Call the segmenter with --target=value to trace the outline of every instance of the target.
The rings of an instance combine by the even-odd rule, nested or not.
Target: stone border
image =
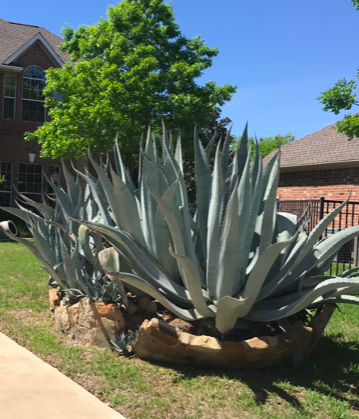
[[[196,336],[179,330],[175,327],[155,318],[150,321],[145,320],[140,328],[138,337],[135,344],[135,352],[141,359],[181,364],[202,365],[217,367],[253,368],[277,363],[294,355],[299,355],[299,358],[307,357],[319,339],[336,307],[332,304],[326,304],[309,325],[304,327],[303,323],[296,323],[292,329],[276,337],[257,337],[239,342],[221,341],[213,337],[205,336]]]
[[[50,290],[50,304],[54,307],[55,330],[60,333],[69,335],[71,339],[76,340],[82,344],[87,345],[111,348],[110,340],[113,340],[115,335],[119,335],[125,324],[122,314],[119,308],[113,304],[95,303],[88,298],[82,299],[77,303],[68,307],[57,300],[55,294],[56,290]]]

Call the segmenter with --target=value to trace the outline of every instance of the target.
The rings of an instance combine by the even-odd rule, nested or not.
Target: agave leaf
[[[348,277],[353,274],[358,272],[359,268],[357,265],[356,267],[354,267],[350,269],[346,270],[341,273],[340,277]]]
[[[319,297],[320,297],[329,292],[337,289],[341,287],[357,287],[359,284],[359,279],[333,278],[335,279],[330,278],[307,291],[303,291],[283,297],[274,298],[270,300],[260,302],[255,305],[246,317],[248,320],[259,321],[272,321],[287,317],[297,313],[308,306]],[[289,299],[292,301],[288,303]]]
[[[32,228],[32,233],[35,240],[36,245],[42,257],[42,260],[44,260],[51,266],[57,265],[56,264],[56,262],[55,253],[52,248],[50,244],[49,237],[42,234],[41,231],[38,226],[35,226],[35,228]]]
[[[158,253],[155,255],[168,274],[169,278],[173,280],[178,283],[180,282],[180,274],[176,263],[173,258],[170,254],[168,249],[172,242],[171,234],[166,220],[160,207],[158,207],[156,212],[155,221],[155,229],[157,244],[157,249]],[[178,187],[178,179],[161,198],[171,207],[174,194]]]
[[[311,201],[310,203],[309,201],[308,205],[302,215],[299,219],[296,224],[296,229],[298,229],[303,223],[306,219],[310,206]]]
[[[81,267],[72,259],[76,253],[75,248],[72,253],[72,258],[70,255],[69,251],[66,247],[64,243],[62,243],[62,251],[63,267],[67,280],[69,288],[77,289],[79,287],[81,288],[86,287],[82,281],[82,275],[80,276],[77,269]]]
[[[223,145],[222,154],[222,163],[223,177],[226,181],[229,162],[229,146],[231,138],[231,126],[227,132]]]
[[[155,188],[158,193],[164,193],[164,191],[168,189],[169,185],[169,181],[167,177],[166,173],[159,163],[157,163],[153,160],[145,153],[143,153],[144,160],[149,163],[148,172],[154,173],[152,174],[154,175],[158,174],[157,175],[155,179]],[[147,168],[147,166],[144,167]],[[147,177],[149,177],[148,174]]]
[[[226,295],[231,296],[236,295],[240,291],[241,285],[244,281],[245,271],[248,259],[245,253],[245,243],[250,207],[250,181],[249,176],[250,160],[249,155],[239,185],[235,187],[229,202],[224,219],[224,223],[221,234],[219,254],[218,280],[217,285],[216,300],[220,301]],[[236,253],[232,249],[237,249]]]
[[[90,187],[99,209],[99,213],[100,213],[103,219],[107,224],[112,225],[113,223],[110,215],[108,210],[106,197],[102,186],[100,182],[98,181],[88,172],[84,174],[73,167],[73,169],[79,176],[85,180]]]
[[[158,164],[159,164],[160,161],[159,156],[157,144],[156,137],[154,134],[152,137],[153,146],[154,156],[154,162]]]
[[[359,226],[355,226],[341,231],[329,237],[311,250],[305,259],[298,265],[294,264],[296,266],[283,282],[277,287],[276,291],[278,292],[284,289],[292,283],[293,283],[293,279],[297,278],[310,271],[321,262],[325,260],[330,256],[337,252],[346,242],[359,235]],[[305,251],[308,240],[303,248],[302,252]],[[301,254],[299,256],[300,259]]]
[[[258,144],[258,140],[256,139],[255,145],[256,149],[255,158],[252,170],[252,177],[251,181],[252,191],[252,195],[253,195],[259,170],[262,165],[262,163],[259,158],[260,157],[260,153]]]
[[[128,273],[117,273],[105,272],[113,282],[122,281],[128,284],[137,288],[156,299],[161,304],[176,315],[181,318],[187,321],[192,321],[197,320],[203,318],[195,309],[185,309],[181,308],[173,303],[162,294],[155,286],[151,285],[140,277],[136,275]]]
[[[233,191],[234,186],[239,178],[243,172],[247,160],[248,154],[248,124],[247,122],[240,141],[236,146],[234,154],[234,160],[232,168],[232,172],[231,183],[230,191]],[[257,155],[255,164],[258,163],[258,155]]]
[[[18,237],[12,234],[11,231],[6,231],[7,235],[12,239],[22,244],[40,261],[46,266],[42,267],[52,276],[59,285],[60,286],[64,289],[66,288],[66,283],[64,279],[60,276],[57,273],[53,268],[43,256],[36,245],[29,241],[20,237]]]
[[[288,240],[291,237],[297,232],[295,227],[296,223],[296,216],[286,213],[277,213],[276,221],[277,223],[277,233],[275,242],[280,242],[284,240]],[[282,250],[281,254],[273,266],[271,270],[275,272],[275,274],[281,269],[283,265],[286,260],[288,254],[292,249],[291,247],[295,245],[294,242],[292,246],[288,246]],[[270,271],[269,277],[273,277],[272,276]]]
[[[88,227],[92,231],[103,236],[130,264],[134,271],[153,286],[157,286],[163,290],[163,293],[173,300],[175,299],[184,303],[190,303],[190,296],[185,288],[166,277],[156,264],[139,248],[127,234],[113,227],[97,223],[87,222],[81,221],[81,223]]]
[[[305,288],[312,288],[316,286],[322,282],[328,279],[328,276],[323,275],[319,275],[317,276],[312,276],[307,278],[303,278],[302,283],[302,290]]]
[[[337,253],[335,252],[317,265],[314,268],[307,272],[305,276],[308,277],[321,275],[325,275],[325,274],[330,268],[332,263],[337,255]]]
[[[199,314],[205,317],[214,317],[215,313],[212,309],[207,306],[205,299],[202,292],[201,285],[201,278],[199,273],[195,264],[191,259],[186,256],[178,254],[174,252],[170,246],[170,253],[179,263],[184,276],[184,281],[186,284],[193,304],[195,309],[197,310]]]
[[[30,199],[24,195],[19,193],[18,194],[22,201],[28,205],[32,206],[38,210],[45,216],[46,216],[51,220],[55,219],[54,218],[54,214],[55,212],[53,208],[47,205],[42,203],[38,203]]]
[[[113,182],[113,196],[114,194],[113,203],[117,206],[113,209],[111,201],[111,206],[113,213],[118,212],[116,218],[121,222],[117,222],[118,227],[123,230],[131,233],[143,247],[145,244],[144,236],[142,231],[139,217],[138,208],[134,196],[116,173],[111,168],[111,175]]]
[[[196,172],[196,181],[197,203],[197,218],[200,231],[200,238],[202,243],[203,255],[205,259],[207,255],[207,235],[208,205],[211,188],[212,179],[210,169],[208,163],[208,156],[199,139],[195,131],[195,150]]]
[[[265,249],[263,253],[259,257],[248,279],[243,292],[241,295],[246,301],[239,307],[237,312],[239,317],[245,317],[251,309],[257,298],[267,275],[273,263],[284,248],[292,243],[296,240],[298,233],[288,240],[276,243]]]
[[[31,211],[25,209],[21,209],[8,207],[0,207],[0,209],[8,212],[16,216],[24,221],[28,224],[31,224],[31,220],[30,217]],[[32,214],[35,216],[39,218],[36,214]]]
[[[147,184],[147,188],[157,203],[167,221],[168,227],[171,233],[172,238],[176,252],[180,254],[186,255],[186,251],[183,238],[182,236],[182,232],[175,215],[171,208],[165,200],[161,197]]]
[[[148,155],[141,151],[141,158],[142,164],[141,168],[142,172],[140,182],[140,202],[142,222],[142,227],[148,250],[153,254],[158,254],[155,227],[155,219],[157,208],[157,204],[153,197],[145,185],[149,184],[158,194],[163,195],[168,188],[168,184],[170,180],[168,180],[162,168],[153,161],[154,154],[153,150],[152,141],[149,143],[150,139],[147,136],[146,153],[150,151],[152,153]]]
[[[69,199],[74,209],[76,207],[80,196],[81,196],[80,187],[80,185],[76,183],[67,168],[66,165],[62,159],[62,168],[66,182]]]
[[[56,194],[56,202],[58,202],[65,214],[71,214],[74,207],[72,206],[68,196],[63,189],[59,187],[54,183],[45,175],[44,175],[47,181],[50,185]]]
[[[260,301],[272,294],[276,289],[280,285],[290,272],[293,266],[295,261],[302,250],[306,242],[306,237],[305,233],[301,232],[300,234],[298,231],[298,238],[295,243],[295,245],[291,251],[284,264],[274,277],[269,282],[265,283],[260,292],[257,298],[257,301]]]
[[[115,164],[117,172],[121,179],[126,185],[133,194],[136,189],[136,188],[130,175],[127,169],[125,168],[121,155],[118,142],[118,135],[116,135],[116,138],[114,146],[114,154]]]
[[[80,225],[79,229],[78,230],[78,236],[79,252],[89,260],[93,265],[95,260],[95,259],[93,254],[89,245],[89,240],[88,236],[89,232],[88,228],[84,225]]]
[[[247,301],[241,297],[238,299],[228,296],[226,296],[220,300],[218,304],[217,310],[216,321],[216,328],[222,333],[227,333],[232,329],[236,322],[239,316],[238,313],[243,304]]]
[[[339,304],[343,303],[346,304],[352,304],[359,305],[359,297],[354,296],[350,295],[341,295],[336,297],[328,298],[327,301],[328,303]]]
[[[196,264],[198,270],[201,276],[203,283],[205,276],[202,268],[198,260],[194,244],[192,239],[191,230],[191,218],[190,214],[188,210],[189,206],[187,192],[187,188],[183,177],[176,161],[173,156],[166,148],[166,144],[164,141],[163,145],[167,160],[172,168],[173,172],[179,180],[179,193],[181,204],[181,206],[187,210],[182,213],[182,216],[177,217],[180,225],[181,225],[184,243],[186,250],[185,254],[189,256]],[[174,194],[173,204],[176,208],[176,196],[178,197],[177,193]],[[178,206],[175,210],[178,210]]]
[[[280,152],[279,150],[275,158],[276,160],[272,170],[269,177],[267,187],[265,192],[264,199],[265,205],[262,220],[260,243],[260,247],[259,254],[263,253],[265,249],[269,247],[273,239],[276,220],[276,194],[278,186],[280,169]]]
[[[222,217],[224,195],[223,197],[224,182],[219,144],[217,148],[213,174],[212,188],[208,216],[208,223],[207,246],[208,251],[207,260],[207,287],[210,297],[212,298],[216,297],[217,287],[219,256],[220,224]]]
[[[350,195],[346,201],[345,201],[331,212],[318,223],[310,233],[306,244],[296,262],[295,265],[296,267],[301,262],[312,249],[318,240],[322,235],[329,225],[341,211],[348,202],[350,198]]]
[[[181,140],[181,136],[179,133],[176,145],[175,154],[174,156],[176,160],[182,174],[183,174],[183,166],[182,149]]]
[[[251,272],[256,261],[259,255],[259,246],[258,246],[260,238],[260,228],[257,223],[258,216],[259,214],[262,201],[263,181],[263,173],[262,162],[259,163],[258,173],[255,185],[252,199],[246,237],[245,244],[245,253],[248,259],[251,249],[254,255],[251,262],[246,271],[247,274]]]
[[[215,131],[210,141],[206,147],[205,150],[207,158],[207,161],[209,158],[211,153],[217,139],[218,139],[218,135],[217,128],[215,128]],[[197,134],[197,127],[195,127],[195,137]]]

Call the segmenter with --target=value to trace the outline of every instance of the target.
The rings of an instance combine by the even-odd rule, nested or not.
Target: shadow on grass
[[[171,367],[180,373],[186,379],[200,377],[226,377],[231,380],[239,381],[245,384],[253,391],[255,399],[257,405],[264,405],[271,394],[275,394],[290,404],[299,412],[305,412],[305,410],[292,387],[300,387],[317,392],[325,396],[330,396],[340,401],[348,402],[352,409],[359,410],[359,342],[343,342],[341,334],[328,337],[322,337],[310,357],[297,367],[290,367],[279,365],[257,369],[227,370],[195,368],[191,366],[176,366],[172,364]],[[353,398],[346,397],[349,392]]]

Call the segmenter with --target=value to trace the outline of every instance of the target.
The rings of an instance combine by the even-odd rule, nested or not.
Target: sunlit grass
[[[136,359],[121,358],[108,350],[71,345],[69,341],[53,332],[51,315],[48,309],[48,299],[47,274],[39,268],[36,259],[22,245],[11,243],[0,243],[0,328],[12,338],[44,359],[54,363],[59,369],[83,385],[107,403],[117,409],[129,419],[160,419],[164,418],[187,419],[267,418],[288,419],[303,418],[344,419],[359,418],[359,306],[343,306],[335,312],[323,336],[309,359],[297,368],[278,366],[257,370],[215,370],[155,365]]]

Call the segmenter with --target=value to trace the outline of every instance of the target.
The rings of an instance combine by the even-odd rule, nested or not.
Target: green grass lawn
[[[0,243],[0,330],[65,373],[129,419],[198,418],[235,418],[327,418],[340,419],[359,418],[359,306],[345,306],[336,311],[326,331],[309,360],[297,368],[274,367],[258,370],[237,371],[168,367],[152,364],[136,359],[122,358],[108,350],[82,347],[54,333],[52,319],[48,307],[46,273],[38,267],[37,261],[24,247],[16,243]]]

